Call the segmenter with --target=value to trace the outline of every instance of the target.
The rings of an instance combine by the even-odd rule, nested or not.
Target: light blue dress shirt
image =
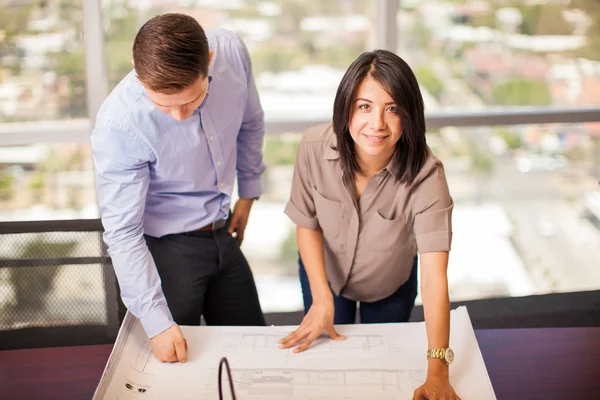
[[[195,230],[213,222],[228,217],[236,172],[238,181],[238,195],[243,198],[257,198],[262,192],[261,175],[265,168],[262,157],[264,130],[263,113],[252,74],[250,57],[244,44],[236,35],[226,30],[206,30],[209,47],[214,53],[209,70],[208,96],[190,118],[180,122],[155,108],[133,70],[120,82],[102,105],[91,138],[96,174],[97,195],[105,231],[104,236],[120,286],[123,300],[128,309],[140,320],[150,338],[174,325],[164,296],[156,266],[144,240],[144,234],[158,237]]]

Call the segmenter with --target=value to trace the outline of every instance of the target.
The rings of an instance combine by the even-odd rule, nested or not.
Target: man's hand
[[[187,342],[179,326],[177,324],[150,339],[153,353],[160,362],[187,362]]]
[[[228,231],[229,235],[235,233],[235,237],[239,245],[241,245],[244,237],[244,232],[248,221],[250,210],[254,201],[254,199],[239,198],[234,208],[231,218],[230,225]]]
[[[332,301],[323,303],[313,303],[301,324],[295,331],[279,341],[280,347],[284,349],[292,347],[302,342],[293,352],[298,353],[307,349],[313,341],[319,337],[324,330],[328,332],[332,339],[337,340],[345,340],[346,338],[336,332],[333,324],[334,318],[334,306]]]

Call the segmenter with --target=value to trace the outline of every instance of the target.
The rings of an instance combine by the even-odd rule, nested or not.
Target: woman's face
[[[368,75],[361,83],[358,88],[352,109],[349,125],[349,130],[355,144],[358,157],[374,157],[388,158],[393,154],[396,144],[402,133],[402,123],[397,106],[392,98],[378,82]]]

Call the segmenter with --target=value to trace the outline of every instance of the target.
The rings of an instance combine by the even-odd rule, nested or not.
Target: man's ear
[[[210,66],[214,53],[214,52],[215,51],[211,50],[209,52],[209,64]]]
[[[133,60],[132,58],[131,62],[135,69],[135,67],[134,58]]]

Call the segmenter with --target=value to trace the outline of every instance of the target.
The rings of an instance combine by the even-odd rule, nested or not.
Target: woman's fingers
[[[345,336],[338,334],[333,325],[330,325],[332,326],[328,328],[327,331],[331,338],[335,340],[345,340],[346,338]]]
[[[295,346],[305,338],[310,332],[307,328],[301,325],[300,327],[281,340],[279,341],[280,347],[284,349]]]
[[[316,338],[320,336],[320,332],[313,332],[309,335],[308,335],[306,339],[292,352],[297,353],[299,353],[305,350],[313,343]]]

